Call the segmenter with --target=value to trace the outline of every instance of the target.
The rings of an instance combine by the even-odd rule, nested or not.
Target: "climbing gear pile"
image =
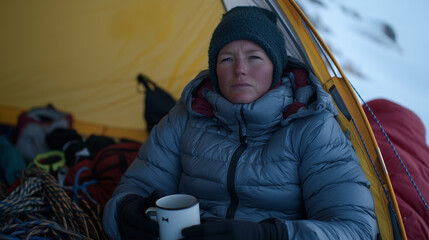
[[[85,201],[81,201],[80,206],[73,202],[67,194],[58,184],[52,175],[37,167],[33,167],[26,170],[21,179],[21,184],[17,187],[5,198],[0,199],[0,239],[107,239],[103,231],[100,218],[89,206]]]

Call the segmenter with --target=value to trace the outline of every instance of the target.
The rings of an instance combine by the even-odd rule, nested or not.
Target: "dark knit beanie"
[[[264,49],[271,60],[273,64],[273,78],[271,88],[275,87],[279,81],[283,70],[287,63],[287,56],[284,37],[283,36],[276,24],[277,18],[273,12],[259,7],[235,7],[223,15],[222,19],[214,31],[211,40],[209,48],[209,65],[210,77],[216,90],[219,90],[218,81],[216,72],[217,58],[220,50],[227,44],[236,40],[248,40],[254,42]]]

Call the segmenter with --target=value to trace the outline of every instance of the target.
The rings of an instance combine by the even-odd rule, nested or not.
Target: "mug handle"
[[[156,211],[157,211],[156,207],[149,207],[145,212],[146,216],[153,221],[157,221]]]

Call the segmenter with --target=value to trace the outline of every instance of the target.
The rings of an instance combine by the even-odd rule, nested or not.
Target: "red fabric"
[[[367,103],[378,119],[400,156],[414,181],[418,187],[426,202],[429,201],[429,148],[425,140],[425,129],[423,124],[419,117],[410,110],[390,101],[383,99],[377,99]],[[429,213],[396,155],[374,119],[365,106],[363,107],[372,128],[387,168],[395,193],[408,239],[429,239]]]
[[[306,86],[309,85],[307,81],[307,76],[308,74],[306,70],[301,68],[290,68],[286,71],[292,72],[294,76],[295,82],[295,88],[298,89]]]
[[[283,114],[283,119],[285,119],[291,115],[295,113],[302,107],[306,106],[307,105],[301,102],[295,102],[291,104]]]
[[[17,121],[17,138],[19,138],[21,134],[23,129],[29,124],[35,124],[43,126],[47,126],[51,125],[56,121],[57,121],[63,118],[58,119],[48,119],[41,121],[39,121],[29,116],[30,111],[24,111],[19,114]],[[73,128],[73,117],[70,113],[60,112],[64,114],[63,119],[64,117],[65,118],[67,122],[70,129]],[[57,111],[56,109],[52,109],[48,107],[46,107],[46,111],[53,111],[51,112]],[[40,113],[40,117],[44,115],[42,113]],[[12,143],[16,144],[16,141]]]
[[[307,77],[308,73],[305,69],[299,68],[288,68],[287,71],[293,73],[294,76],[295,90],[297,90],[301,88],[309,85],[307,81]],[[293,102],[283,114],[283,118],[285,119],[291,115],[297,112],[301,107],[305,107],[307,103],[299,102]]]
[[[197,93],[192,98],[192,108],[194,111],[209,117],[214,117],[214,115],[213,110],[214,110],[213,106],[209,103],[207,101],[204,97],[203,94],[204,89],[206,89],[213,90],[213,86],[212,82],[208,79],[205,79],[201,84],[198,89]]]
[[[83,170],[78,177],[78,183],[80,186],[93,180],[97,180],[97,183],[88,186],[87,190],[91,197],[99,204],[101,211],[103,211],[107,202],[111,197],[124,172],[137,156],[141,144],[133,142],[125,142],[111,145],[98,152],[94,159],[86,159],[81,161],[69,168],[64,184],[66,186],[74,186],[76,176],[79,170]],[[89,204],[94,205],[82,190],[78,190],[79,195],[86,200]],[[73,191],[69,191],[69,195],[73,195]]]

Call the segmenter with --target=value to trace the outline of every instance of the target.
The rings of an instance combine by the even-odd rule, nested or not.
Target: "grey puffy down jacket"
[[[216,92],[210,90],[207,71],[202,71],[185,89],[180,100],[152,131],[147,141],[142,145],[137,158],[125,173],[104,211],[103,226],[110,239],[120,239],[116,220],[116,209],[120,199],[129,194],[147,196],[156,188],[167,194],[188,193],[198,197],[204,217],[214,217],[256,221],[273,218],[283,221],[288,230],[289,239],[374,239],[378,231],[374,209],[374,204],[368,182],[350,142],[343,133],[335,118],[337,113],[329,95],[311,73],[304,79],[307,85],[298,87],[293,72],[282,78],[281,84],[253,103],[245,104],[232,104]]]

